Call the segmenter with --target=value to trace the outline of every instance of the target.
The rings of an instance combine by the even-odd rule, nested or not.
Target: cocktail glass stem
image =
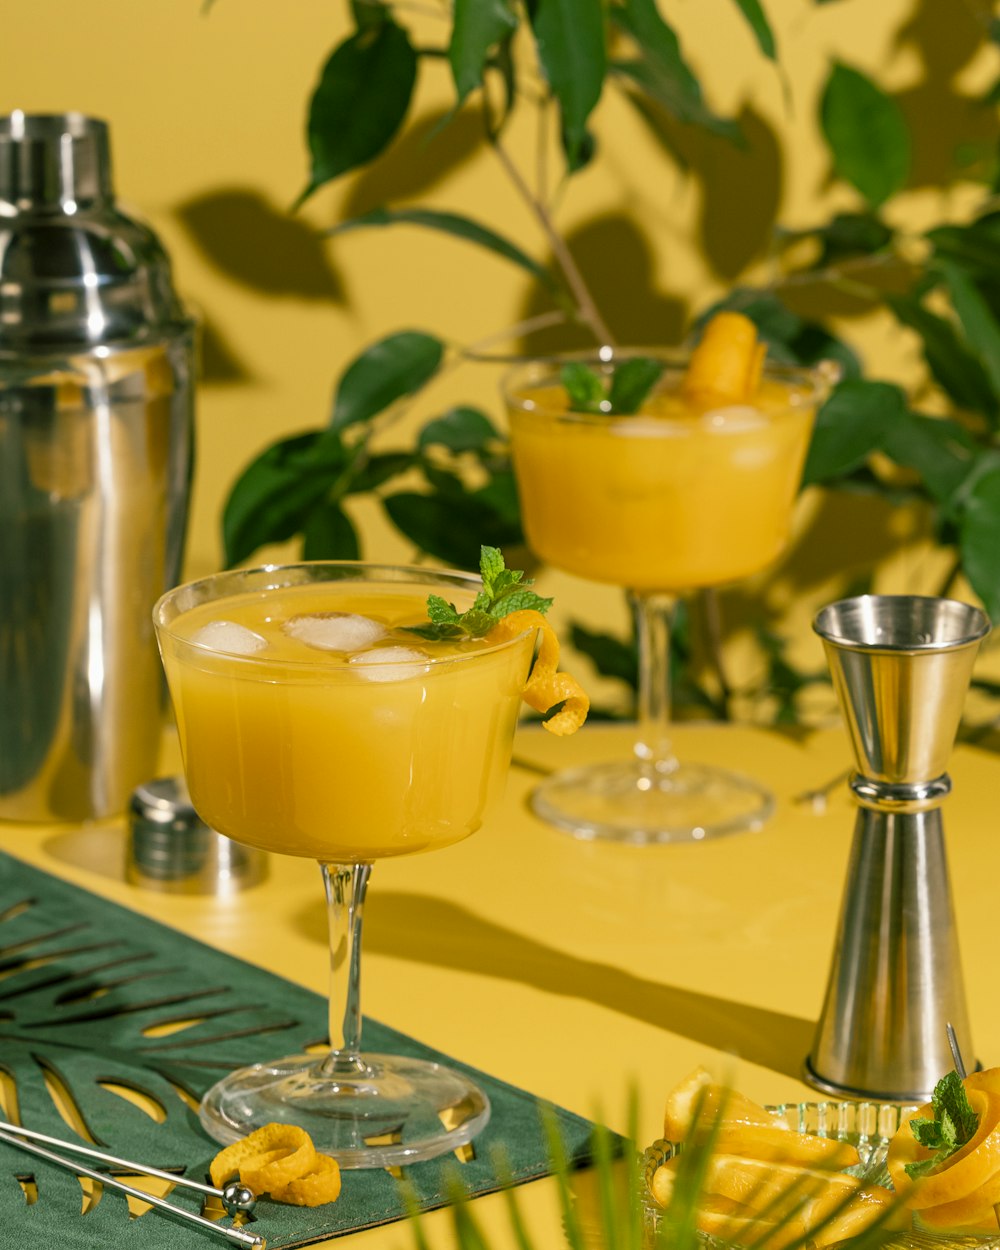
[[[638,648],[638,676],[639,680],[637,730],[634,753],[649,778],[667,776],[677,770],[678,762],[671,748],[671,698],[670,665],[671,628],[675,602],[674,596],[659,592],[630,592],[629,596],[635,619]]]
[[[368,863],[336,864],[321,863],[327,906],[330,960],[329,1017],[330,1053],[320,1066],[321,1075],[331,1077],[364,1074],[369,1070],[360,1052],[361,1033],[360,962],[364,899],[372,865]]]

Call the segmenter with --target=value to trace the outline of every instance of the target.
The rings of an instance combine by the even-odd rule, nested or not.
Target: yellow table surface
[[[526,803],[540,770],[623,756],[631,749],[628,727],[592,725],[570,740],[557,740],[535,727],[520,729],[504,802],[486,828],[464,843],[437,853],[377,863],[368,897],[364,932],[363,1005],[365,1012],[483,1070],[624,1132],[629,1084],[640,1091],[642,1141],[659,1137],[664,1093],[699,1063],[729,1074],[749,1096],[771,1102],[811,1097],[799,1074],[822,1003],[856,811],[845,785],[836,787],[824,812],[794,801],[794,795],[830,780],[850,763],[846,734],[837,727],[790,736],[758,729],[711,726],[678,727],[675,742],[680,756],[735,768],[765,782],[777,795],[777,812],[763,830],[695,844],[641,848],[579,841],[540,822]],[[151,892],[125,883],[125,824],[113,822],[79,828],[0,824],[0,848],[34,865],[322,993],[326,988],[326,921],[318,871],[312,862],[271,856],[267,880],[229,900]],[[995,970],[1000,843],[997,835],[1000,758],[984,749],[960,745],[952,759],[953,792],[944,805],[944,822],[976,1055],[987,1067],[1000,1063],[1000,1007]],[[409,1230],[399,1224],[349,1237],[357,1248],[413,1245]],[[525,1186],[525,1212],[543,1226],[552,1211],[551,1184]],[[475,1212],[504,1246],[505,1217],[498,1197],[478,1200]],[[451,1244],[441,1212],[426,1221],[433,1247]],[[177,769],[175,749],[168,743],[163,768]]]

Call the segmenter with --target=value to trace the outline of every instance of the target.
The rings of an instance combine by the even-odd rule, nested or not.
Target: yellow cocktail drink
[[[177,719],[189,790],[199,815],[216,830],[259,848],[336,863],[359,862],[442,847],[474,833],[503,787],[520,700],[532,655],[535,631],[500,647],[481,639],[429,642],[403,628],[426,620],[426,598],[438,586],[368,581],[309,584],[245,593],[193,607],[176,618],[162,641],[164,662]],[[471,591],[454,596],[460,609],[472,601]]]
[[[669,645],[674,603],[681,593],[729,584],[769,568],[786,546],[816,412],[836,375],[833,367],[768,366],[767,348],[749,317],[725,310],[709,319],[694,350],[685,359],[604,347],[588,358],[563,357],[527,363],[509,373],[503,389],[509,415],[511,452],[527,545],[558,570],[626,588],[635,611],[638,664],[637,735],[631,760],[590,765],[550,776],[533,791],[532,806],[545,820],[580,837],[643,843],[707,838],[759,826],[773,808],[773,796],[750,779],[723,770],[677,761],[670,746]]]
[[[559,642],[543,615],[548,605],[519,570],[507,570],[499,549],[482,547],[479,577],[460,572],[330,561],[224,572],[174,589],[159,600],[153,614],[179,730],[188,788],[200,817],[224,834],[256,847],[319,860],[327,903],[330,971],[329,1052],[297,1054],[237,1069],[215,1083],[201,1099],[200,1122],[215,1140],[230,1144],[265,1126],[295,1126],[340,1168],[394,1168],[454,1151],[471,1140],[490,1119],[489,1099],[472,1078],[431,1056],[362,1051],[359,976],[363,906],[373,860],[447,846],[476,831],[502,790],[521,700],[548,716],[545,728],[561,737],[582,724],[589,702],[576,681],[558,669]],[[333,1172],[328,1159],[316,1176],[325,1184]]]
[[[678,591],[722,584],[759,572],[773,562],[785,545],[815,413],[815,387],[765,377],[752,403],[714,407],[694,406],[680,393],[681,374],[669,372],[637,414],[621,416],[572,412],[565,389],[551,383],[520,388],[509,397],[512,454],[518,480],[525,534],[532,549],[553,566],[584,577],[641,591]]]

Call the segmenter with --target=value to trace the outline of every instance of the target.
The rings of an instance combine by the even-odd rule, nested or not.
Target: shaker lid
[[[174,290],[168,257],[150,227],[126,215],[114,201],[108,125],[79,113],[31,115],[18,110],[0,118],[0,355],[138,345],[187,327],[190,323]]]
[[[27,115],[18,110],[6,117],[0,117],[0,203],[21,210],[33,206],[59,207],[64,211],[72,212],[97,200],[110,201],[113,195],[107,124],[102,121],[74,113],[59,115]]]

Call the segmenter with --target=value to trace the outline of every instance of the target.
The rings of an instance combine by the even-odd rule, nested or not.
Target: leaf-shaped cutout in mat
[[[205,1089],[234,1067],[314,1049],[327,1032],[326,1002],[319,996],[0,853],[0,1103],[7,1119],[65,1140],[88,1136],[117,1156],[206,1181],[209,1162],[218,1149],[201,1128],[195,1108]],[[221,1244],[213,1234],[185,1229],[155,1210],[135,1217],[125,1197],[107,1186],[87,1199],[78,1176],[0,1142],[0,1219],[12,1245],[44,1245],[66,1250],[163,1250]],[[465,1071],[486,1090],[493,1108],[492,1118],[461,1165],[464,1184],[473,1195],[500,1187],[492,1160],[501,1149],[516,1182],[547,1174],[548,1152],[534,1097],[465,1066],[378,1022],[366,1019],[363,1034],[368,1048],[442,1061]],[[302,1246],[342,1232],[400,1219],[406,1208],[396,1179],[384,1170],[349,1171],[338,1202],[314,1209],[283,1206],[263,1197],[254,1217],[271,1250]],[[446,1203],[455,1154],[403,1169],[419,1205],[428,1209]],[[567,1158],[582,1159],[589,1153],[591,1124],[580,1117],[551,1106],[565,1140]],[[57,1081],[80,1117],[78,1134],[66,1125],[52,1096]],[[197,1215],[203,1208],[200,1194],[174,1187],[168,1201]],[[327,953],[317,947],[316,964],[326,964]],[[148,1106],[162,1107],[162,1121]]]

